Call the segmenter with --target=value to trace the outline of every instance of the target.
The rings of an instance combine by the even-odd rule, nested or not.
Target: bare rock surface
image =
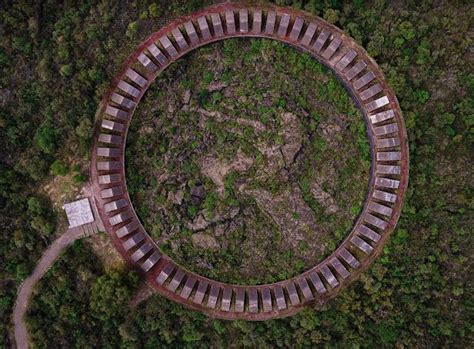
[[[246,156],[241,152],[239,152],[236,157],[234,161],[230,162],[230,163],[219,159],[213,155],[209,155],[203,158],[201,164],[201,170],[202,174],[210,178],[214,183],[217,187],[217,192],[222,196],[224,193],[224,179],[229,173],[233,171],[240,172],[244,172],[248,170],[252,165],[254,161],[252,158]]]
[[[168,195],[167,200],[171,203],[179,205],[181,205],[182,202],[184,197],[184,191],[182,190],[178,190],[174,192],[168,192]]]
[[[311,185],[311,193],[314,198],[326,208],[327,213],[334,213],[338,211],[338,208],[336,204],[334,199],[329,193],[325,192],[319,184],[315,182],[314,181]]]
[[[250,190],[246,192],[253,196],[261,209],[268,214],[271,218],[278,226],[284,234],[285,242],[296,248],[299,241],[307,239],[308,235],[317,233],[319,229],[314,217],[314,213],[308,205],[303,199],[301,191],[298,186],[294,185],[276,195],[264,190]]]
[[[194,247],[203,249],[208,250],[215,250],[220,248],[220,246],[217,240],[211,235],[204,233],[196,233],[192,235],[192,242]]]
[[[300,124],[298,119],[296,115],[292,113],[287,112],[282,114],[283,124],[283,128],[282,132],[284,144],[281,148],[286,167],[291,165],[295,160],[296,155],[300,150],[302,146],[302,133],[300,129]]]
[[[188,224],[188,228],[194,231],[197,231],[206,229],[210,224],[202,215],[197,216],[192,222]]]

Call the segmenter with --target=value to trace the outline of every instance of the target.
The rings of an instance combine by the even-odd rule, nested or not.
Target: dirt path
[[[40,260],[36,266],[32,274],[24,280],[19,289],[13,312],[13,317],[14,331],[16,344],[18,349],[28,349],[28,335],[26,325],[24,321],[24,317],[26,313],[31,295],[36,284],[45,274],[66,247],[70,245],[76,240],[84,237],[98,230],[96,229],[91,230],[81,226],[75,228],[69,229],[52,243],[43,254]]]

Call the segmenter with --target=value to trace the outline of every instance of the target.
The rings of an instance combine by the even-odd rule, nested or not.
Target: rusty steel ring
[[[147,38],[127,60],[117,75],[99,107],[100,117],[96,124],[91,157],[91,180],[93,188],[93,197],[106,230],[124,259],[142,271],[148,283],[160,294],[172,300],[215,317],[230,319],[263,320],[291,315],[307,304],[323,304],[351,282],[378,256],[398,221],[408,180],[408,145],[403,118],[396,96],[387,83],[379,67],[358,44],[336,27],[319,18],[301,11],[269,5],[255,5],[236,3],[225,3],[206,8],[189,16],[177,19]],[[372,163],[368,190],[363,209],[350,233],[331,255],[317,265],[297,276],[284,281],[256,286],[232,285],[209,279],[186,270],[164,254],[146,232],[131,203],[126,184],[124,151],[129,124],[136,106],[154,79],[170,64],[192,50],[212,42],[237,37],[253,37],[275,39],[306,52],[333,71],[350,93],[364,116],[371,148]]]

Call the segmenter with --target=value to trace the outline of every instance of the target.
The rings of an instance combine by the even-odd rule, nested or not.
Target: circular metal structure
[[[145,40],[127,60],[117,75],[99,107],[99,118],[95,129],[91,160],[91,178],[94,199],[106,230],[124,259],[142,271],[148,283],[159,293],[190,308],[200,310],[211,316],[230,319],[262,320],[292,315],[307,304],[323,304],[351,282],[378,256],[398,221],[408,180],[408,147],[405,127],[398,101],[378,66],[361,47],[339,29],[319,18],[300,11],[268,5],[254,5],[235,3],[223,3],[175,20]],[[295,277],[276,283],[253,286],[227,284],[200,276],[183,268],[162,252],[145,230],[132,206],[126,185],[124,152],[128,127],[136,106],[154,79],[170,64],[192,50],[215,41],[241,37],[254,37],[278,40],[309,54],[333,71],[350,93],[364,116],[371,148],[372,163],[368,190],[363,209],[350,233],[331,255],[317,265]]]

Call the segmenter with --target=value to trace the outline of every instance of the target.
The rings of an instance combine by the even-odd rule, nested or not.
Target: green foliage
[[[70,347],[88,347],[92,342],[95,346],[110,347],[117,347],[119,342],[118,327],[123,323],[128,312],[126,305],[132,293],[135,289],[138,277],[135,273],[115,269],[106,271],[88,245],[82,241],[77,241],[73,246],[68,248],[65,253],[53,266],[39,284],[36,295],[31,301],[27,319],[30,337],[37,346]],[[54,322],[56,326],[49,326],[49,322]]]
[[[53,175],[58,176],[64,176],[68,174],[69,173],[69,169],[67,165],[65,164],[60,160],[56,160],[51,164],[50,169]]]
[[[217,206],[218,202],[218,198],[216,193],[214,192],[212,192],[207,195],[203,204],[204,209],[209,212],[212,213]]]
[[[73,179],[73,182],[77,184],[85,183],[87,181],[88,177],[87,175],[80,173],[79,174],[75,174],[72,179]]]
[[[53,153],[57,147],[58,136],[56,130],[47,124],[42,126],[36,131],[35,138],[38,146],[44,153],[49,154]]]
[[[131,292],[135,287],[138,281],[138,276],[134,274],[125,274],[122,272],[116,270],[112,270],[106,274],[97,278],[92,285],[91,290],[91,295],[90,306],[96,317],[105,322],[112,322],[113,325],[117,325],[116,320],[124,318],[125,313],[126,315],[124,305],[131,296]]]
[[[73,65],[72,64],[68,64],[60,67],[60,74],[64,77],[69,77],[73,75],[74,71]]]
[[[160,13],[159,9],[158,4],[154,3],[152,4],[150,4],[148,8],[148,11],[151,18],[155,18],[159,17]]]
[[[327,9],[324,13],[324,19],[330,23],[333,24],[337,23],[339,20],[339,11],[334,9]]]
[[[417,101],[421,104],[425,103],[429,100],[430,96],[428,92],[424,90],[419,90],[415,91],[415,96]]]
[[[136,34],[138,30],[138,22],[134,21],[129,23],[126,32],[126,36],[130,38],[133,38]]]
[[[36,215],[40,215],[44,213],[47,209],[47,206],[43,199],[36,197],[30,197],[27,202],[28,206],[28,210],[30,214]]]
[[[30,220],[29,220],[31,228],[35,230],[44,236],[48,236],[52,234],[55,228],[54,223],[54,214],[52,213],[51,206],[47,199],[44,197],[31,196],[27,201],[27,210]]]
[[[34,216],[31,220],[30,224],[33,229],[39,232],[42,236],[47,236],[51,235],[54,231],[55,227],[53,222],[47,217],[41,216]]]

